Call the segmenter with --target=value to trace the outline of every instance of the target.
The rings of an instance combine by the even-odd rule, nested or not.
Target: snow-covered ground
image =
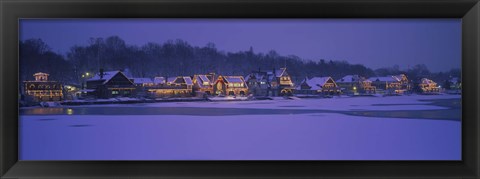
[[[80,115],[70,115],[20,115],[20,160],[461,160],[461,120],[437,120],[413,118],[396,118],[356,116],[339,113],[311,113],[259,115],[255,114],[235,115]],[[461,98],[457,95],[419,96],[369,97],[347,97],[323,99],[300,99],[290,100],[280,99],[260,101],[161,103],[117,105],[88,105],[93,108],[101,106],[115,107],[126,110],[143,109],[140,107],[176,107],[221,108],[249,109],[253,108],[268,109],[320,109],[341,111],[366,109],[371,110],[414,110],[436,109],[440,112],[448,107],[436,106],[427,101],[418,101],[423,100]],[[78,110],[72,106],[71,111]]]
[[[307,98],[285,99],[282,97],[277,97],[272,100],[235,101],[189,102],[154,103],[124,104],[92,105],[87,106],[138,107],[191,107],[214,108],[244,108],[267,109],[306,109],[329,110],[339,111],[362,110],[433,110],[448,109],[445,107],[430,105],[433,102],[421,100],[450,99],[460,99],[461,95],[412,95],[410,96],[399,96],[377,97],[345,97],[323,98]],[[81,108],[85,106],[77,106]]]

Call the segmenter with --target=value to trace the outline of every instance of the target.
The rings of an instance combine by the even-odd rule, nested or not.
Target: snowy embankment
[[[67,105],[65,106],[74,105],[95,105],[102,104],[100,105],[111,104],[125,104],[144,103],[165,102],[184,102],[201,101],[205,101],[205,99],[203,98],[194,97],[182,98],[164,98],[148,99],[132,98],[126,97],[122,97],[120,98],[99,99],[89,100],[67,100],[62,102],[62,105]]]
[[[36,116],[20,116],[20,160],[457,160],[461,159],[461,123],[457,121],[385,118],[352,116],[332,113],[320,114],[270,115],[216,116],[143,115],[139,116],[72,115]]]
[[[189,107],[212,108],[244,108],[267,109],[303,109],[324,110],[341,111],[364,110],[434,110],[449,109],[446,107],[431,105],[432,101],[423,101],[426,100],[451,99],[460,99],[461,95],[412,95],[410,96],[399,96],[377,97],[349,97],[317,98],[309,99],[311,98],[294,98],[286,99],[282,97],[273,97],[272,100],[235,101],[227,102],[214,101],[208,102],[187,102],[165,103],[158,103],[119,105],[101,105],[104,106],[127,107]]]
[[[236,97],[238,96],[227,96],[225,97],[209,97],[208,100],[211,101],[244,101],[251,100],[254,98],[250,98],[245,96],[239,97],[241,96]]]

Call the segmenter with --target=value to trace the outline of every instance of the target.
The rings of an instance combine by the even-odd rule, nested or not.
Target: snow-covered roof
[[[136,84],[142,84],[149,83],[153,83],[152,79],[148,78],[132,78],[133,82]]]
[[[286,68],[281,68],[279,69],[275,69],[275,75],[273,76],[277,77],[281,77],[285,72],[286,74]],[[273,71],[268,71],[266,72],[268,75],[272,75],[273,73]]]
[[[167,77],[167,82],[170,83],[174,83],[172,82],[176,81],[177,77]]]
[[[458,83],[459,79],[458,77],[453,77],[450,79],[449,80],[450,83],[454,83],[454,84]]]
[[[206,75],[198,75],[198,76],[204,84],[204,82],[206,82],[210,83],[210,80],[208,79]]]
[[[163,77],[155,77],[153,81],[155,84],[164,84],[165,82],[165,78]]]
[[[242,76],[224,76],[225,80],[229,83],[244,83],[244,80]]]
[[[391,77],[398,81],[401,81],[402,79],[405,75],[402,74],[393,76]]]
[[[359,75],[347,75],[343,77],[344,78],[339,79],[336,81],[337,83],[341,82],[345,83],[358,82],[360,79]]]
[[[272,80],[273,76],[271,73],[258,71],[259,72],[253,72],[250,74],[246,76],[245,76],[244,80],[247,81],[249,81],[251,78],[252,77],[256,79],[258,81],[267,81],[267,78]]]
[[[428,85],[432,84],[434,85],[438,84],[434,82],[434,81],[427,78],[422,78],[421,81],[422,84],[430,84]]]
[[[197,87],[198,85],[201,88],[205,88],[207,86],[212,84],[211,80],[205,75],[195,75],[194,78],[196,78]]]
[[[80,92],[93,92],[97,90],[94,89],[84,89],[80,90]]]
[[[400,80],[398,80],[392,76],[387,76],[383,77],[372,77],[367,80],[374,81],[390,82],[396,82]]]
[[[44,75],[49,76],[49,74],[48,73],[38,72],[32,75],[35,76],[40,76]]]
[[[116,75],[119,73],[123,75],[124,76],[125,76],[122,72],[117,70],[118,71],[109,71],[103,72],[103,78],[100,77],[100,73],[96,73],[95,76],[87,80],[88,81],[93,81],[102,80],[106,80],[102,83],[105,84]]]
[[[330,77],[314,77],[310,79],[306,78],[302,83],[304,83],[304,82],[309,86],[311,87],[311,90],[317,90],[322,89],[322,86],[324,86],[326,82],[330,79],[333,81],[334,80]]]
[[[191,77],[187,76],[184,76],[183,78],[186,84],[189,85],[193,85],[193,83]]]
[[[171,82],[171,83],[180,84],[193,85],[193,83],[191,77],[187,76],[179,76],[174,78],[176,79]],[[170,81],[170,78],[169,79]]]

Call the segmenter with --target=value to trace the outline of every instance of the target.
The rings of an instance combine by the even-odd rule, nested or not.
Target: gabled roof
[[[40,76],[44,75],[49,76],[49,74],[47,73],[42,72],[38,72],[32,75],[35,76]]]
[[[287,75],[289,74],[286,72],[286,68],[281,68],[279,69],[275,69],[275,73],[274,76],[276,77],[280,77],[284,75],[284,74]],[[267,71],[268,76],[269,75],[273,75],[273,71]]]
[[[398,81],[401,81],[402,79],[405,75],[402,74],[393,76],[391,77]]]
[[[118,71],[111,71],[103,72],[103,78],[100,77],[100,73],[95,74],[95,76],[87,80],[88,81],[97,81],[104,80],[103,83],[104,84],[108,83],[108,81],[112,79],[115,75],[119,74],[124,76],[124,77],[128,79],[122,72],[117,70]]]
[[[212,85],[212,84],[211,80],[206,76],[208,75],[195,75],[194,78],[196,78],[196,85],[200,87],[200,88],[211,87],[208,85]],[[205,86],[204,83],[207,83]]]
[[[174,83],[175,80],[176,82],[177,77],[167,77],[167,81],[166,79],[167,83]]]
[[[153,81],[155,84],[165,84],[165,78],[163,77],[155,77]]]
[[[190,76],[183,76],[184,82],[188,85],[193,85],[193,84],[192,80]]]
[[[187,76],[177,76],[179,77],[175,77],[175,79],[171,82],[170,83],[180,84],[193,85],[193,83],[191,77]],[[169,79],[170,81],[170,78]]]
[[[247,81],[249,81],[251,78],[252,77],[256,79],[258,81],[267,81],[268,76],[267,72],[252,72],[252,73],[246,76],[245,76],[244,80]],[[272,76],[274,75],[269,75]]]
[[[242,76],[223,76],[227,83],[245,83],[245,82]]]
[[[360,77],[359,75],[347,75],[342,78],[337,80],[336,82],[339,83],[343,82],[344,83],[359,82],[361,78]]]
[[[434,82],[434,81],[427,78],[422,78],[421,81],[422,84],[430,84],[428,85],[432,84],[434,85],[438,84]]]
[[[459,78],[457,77],[451,77],[453,78],[449,79],[449,82],[455,84],[457,84],[459,80]]]
[[[390,82],[396,82],[400,81],[396,79],[398,78],[394,78],[393,76],[387,76],[383,77],[372,77],[367,80],[374,81]]]
[[[153,83],[153,80],[149,78],[132,78],[133,82],[136,84]]]
[[[209,78],[205,75],[199,75],[197,76],[201,79],[202,83],[207,82],[207,83],[211,83],[210,79],[207,79]]]
[[[317,90],[322,89],[326,82],[330,80],[335,83],[335,81],[330,77],[314,77],[310,79],[307,78],[302,81],[302,84],[305,83],[312,88],[310,89],[312,90]]]

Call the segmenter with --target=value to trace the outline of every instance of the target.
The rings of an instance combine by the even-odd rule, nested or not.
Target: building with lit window
[[[213,95],[213,84],[215,80],[215,75],[214,73],[210,73],[210,74],[203,75],[205,74],[200,74],[194,75],[192,80],[193,82],[193,89],[197,94],[199,96],[207,95],[208,96]]]
[[[435,94],[440,92],[440,88],[437,84],[437,83],[432,80],[431,80],[427,78],[422,78],[420,84],[419,82],[419,87],[421,90],[423,94]]]
[[[188,97],[193,96],[193,82],[190,76],[179,76],[177,77],[171,77],[167,78],[161,77],[155,77],[153,86],[146,87],[147,92],[153,96],[157,98],[162,97]],[[161,79],[165,80],[166,81],[161,81]]]
[[[147,87],[152,86],[154,85],[154,81],[152,79],[148,78],[131,78],[130,80],[136,85],[134,86],[141,87]]]
[[[244,78],[247,84],[249,89],[249,93],[253,94],[255,96],[268,96],[269,92],[271,89],[270,83],[269,79],[271,79],[267,74],[267,72],[258,70],[260,71],[253,71],[248,75]]]
[[[64,98],[63,90],[63,86],[60,82],[54,81],[49,81],[48,78],[49,74],[40,72],[38,72],[33,75],[35,79],[34,81],[24,81],[24,91],[25,95],[30,97],[34,99],[32,100],[36,102],[51,101],[62,101]]]
[[[292,95],[295,89],[295,86],[288,72],[287,73],[287,68],[282,68],[278,69],[274,69],[271,71],[261,71],[260,69],[257,71],[252,71],[252,73],[246,76],[245,79],[249,88],[250,93],[256,96],[275,96]]]
[[[342,92],[338,86],[334,80],[330,77],[316,77],[310,78],[310,79],[306,77],[300,84],[297,88],[297,94],[312,94],[317,95],[315,94],[330,95],[338,95]]]
[[[336,83],[338,86],[342,91],[342,93],[347,94],[359,95],[362,94],[375,94],[376,92],[376,87],[372,86],[372,82],[363,77],[362,77],[358,75],[347,75],[337,80]]]
[[[248,87],[243,77],[241,76],[219,76],[216,80],[213,85],[214,94],[216,95],[223,96],[229,95],[230,96],[242,96],[248,94]]]
[[[368,79],[368,80],[372,81],[372,85],[376,87],[377,91],[381,90],[385,90],[387,93],[402,94],[411,91],[412,87],[411,84],[406,75],[402,74],[393,76],[377,77],[372,77]]]
[[[102,98],[123,97],[128,97],[134,95],[136,87],[132,80],[127,77],[123,72],[119,71],[110,71],[104,72],[103,70],[99,70],[101,71],[91,78],[86,81],[87,90],[86,91],[88,96],[94,96],[97,98]]]

